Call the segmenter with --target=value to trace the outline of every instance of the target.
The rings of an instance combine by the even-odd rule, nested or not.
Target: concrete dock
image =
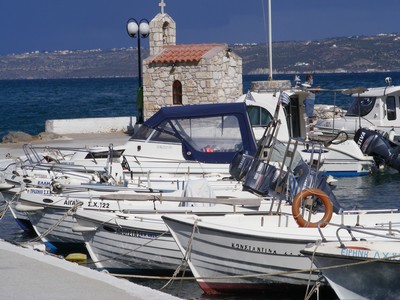
[[[120,300],[153,299],[180,299],[170,295],[139,285],[132,283],[125,279],[120,279],[106,273],[104,273],[70,262],[58,257],[31,249],[14,245],[4,241],[0,241],[0,291],[1,299],[39,299],[43,300],[48,299],[66,299],[70,300],[79,299],[88,299],[105,300],[116,299]]]
[[[14,245],[0,239],[0,299],[66,299],[70,300],[77,299],[88,299],[105,300],[116,299],[120,300],[129,299],[180,299],[170,295],[136,284],[124,279],[120,279],[107,274],[65,260],[61,258],[39,252],[35,250]],[[122,145],[129,139],[129,135],[122,132],[114,132],[112,133],[68,134],[59,139],[48,141],[36,140],[30,144],[69,147],[97,146]],[[8,153],[14,157],[23,155],[22,143],[0,143],[0,159],[4,159]],[[0,231],[2,225],[0,221]]]
[[[45,146],[76,147],[80,147],[103,146],[108,147],[111,143],[115,146],[124,144],[130,139],[130,135],[121,131],[116,132],[108,133],[96,133],[78,134],[74,133],[66,134],[61,135],[59,138],[50,140],[42,140],[38,139],[27,142],[26,144]],[[14,156],[18,156],[24,154],[22,147],[24,143],[0,143],[0,159],[4,159],[8,153]]]

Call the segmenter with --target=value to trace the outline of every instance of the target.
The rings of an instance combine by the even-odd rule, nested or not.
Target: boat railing
[[[106,153],[106,160],[104,164],[100,164],[92,151],[87,148],[65,147],[34,146],[30,144],[25,144],[22,148],[27,159],[23,166],[24,168],[39,169],[47,169],[61,171],[74,171],[87,173],[102,172],[107,172],[111,177],[113,167],[114,153],[113,144],[108,145],[108,150],[103,151]],[[94,165],[88,164],[88,165],[72,161],[66,158],[73,155],[78,152],[87,153],[87,156],[91,156]],[[49,153],[45,155],[38,153],[41,151]]]
[[[290,137],[286,144],[279,141],[277,137],[280,127],[280,120],[275,117],[266,128],[263,135],[259,141],[256,153],[250,163],[246,163],[247,158],[243,155],[238,159],[236,163],[239,167],[233,168],[236,176],[241,177],[244,173],[243,188],[262,196],[270,195],[272,199],[269,211],[270,214],[279,214],[283,201],[291,202],[292,197],[305,187],[311,188],[315,187],[319,184],[318,179],[319,171],[321,164],[321,156],[323,152],[323,147],[322,143],[313,141],[306,141],[303,139]],[[310,159],[306,162],[302,160],[301,156],[297,151],[298,143],[305,143],[305,149],[310,150]],[[245,164],[248,170],[243,171],[242,169]],[[279,110],[279,105],[276,109]],[[275,205],[276,201],[279,204]]]
[[[340,247],[345,248],[344,244],[341,237],[340,233],[345,232],[351,237],[351,241],[358,241],[352,233],[355,232],[365,235],[361,238],[365,240],[365,236],[384,238],[389,240],[400,241],[400,230],[396,229],[400,223],[398,222],[394,223],[390,221],[385,223],[381,223],[381,227],[364,227],[352,226],[341,224],[329,223],[329,226],[334,226],[338,227],[336,231],[336,237],[340,245]],[[323,242],[328,242],[324,235],[321,229],[321,224],[318,224],[318,230]]]
[[[318,142],[310,141],[306,141],[300,138],[289,138],[282,163],[282,165],[285,165],[286,160],[289,159],[289,163],[287,165],[287,171],[282,177],[283,171],[281,167],[279,179],[272,200],[270,212],[272,214],[272,209],[275,199],[279,197],[278,201],[279,201],[276,212],[279,213],[281,207],[282,201],[288,201],[290,202],[293,197],[304,188],[316,188],[318,184],[318,177],[321,164],[322,144]],[[310,159],[303,164],[299,164],[295,157],[299,143],[305,144],[305,148],[311,152]],[[298,164],[294,169],[293,164]],[[296,167],[302,169],[297,171]]]

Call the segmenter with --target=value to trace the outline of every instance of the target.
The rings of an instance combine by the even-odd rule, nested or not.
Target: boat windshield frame
[[[369,97],[361,96],[359,97],[355,97],[354,101],[353,102],[347,110],[345,116],[358,117],[363,117],[367,115],[371,112],[375,105],[377,97]]]
[[[141,140],[147,143],[155,142],[172,143],[181,143],[183,157],[188,160],[210,163],[230,163],[235,155],[238,151],[252,155],[256,152],[257,147],[256,142],[247,111],[245,103],[221,103],[217,104],[201,104],[173,107],[163,107],[155,114],[143,123],[138,131],[132,136],[130,140]]]

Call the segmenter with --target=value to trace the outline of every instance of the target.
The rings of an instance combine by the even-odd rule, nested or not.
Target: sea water
[[[124,116],[136,115],[136,91],[138,83],[136,78],[105,78],[101,79],[68,79],[46,80],[0,80],[0,138],[10,131],[21,131],[35,135],[45,130],[45,121],[49,119],[59,119]],[[399,208],[400,176],[399,172],[389,169],[382,172],[361,177],[341,178],[336,181],[334,193],[345,209],[358,209]],[[356,87],[367,87],[385,86],[385,77],[392,77],[394,84],[400,85],[400,73],[369,73],[355,74],[351,73],[337,74],[314,74],[314,86],[319,86],[324,89],[348,89]],[[296,291],[293,295],[283,294],[275,292],[261,295],[249,295],[213,296],[203,295],[201,290],[194,281],[183,281],[177,280],[163,291],[187,299],[233,300],[242,299],[304,299],[304,293]],[[32,237],[25,234],[21,231],[9,213],[0,222],[0,237],[9,241],[28,240]],[[316,103],[332,104],[334,99],[337,105],[343,108],[348,108],[351,98],[342,94],[324,93],[317,93]],[[267,80],[267,75],[243,76],[243,93],[250,89],[252,81]],[[167,282],[163,280],[131,279],[133,281],[150,287],[159,289]],[[293,82],[294,75],[274,74],[274,80],[289,80]],[[336,299],[334,292],[327,292],[322,299]],[[305,75],[300,77],[304,81]]]
[[[62,79],[40,80],[0,80],[0,139],[10,131],[22,131],[33,135],[37,135],[45,130],[45,121],[51,119],[64,119],[102,117],[128,116],[137,115],[136,102],[136,92],[138,84],[137,78],[105,78],[93,79]],[[347,89],[357,87],[364,87],[385,86],[385,77],[392,77],[394,84],[400,85],[400,72],[394,73],[368,73],[314,74],[314,87],[318,86],[324,89]],[[325,93],[317,93],[316,103],[327,103],[332,104],[334,99],[337,105],[343,108],[347,108],[352,98],[341,94]],[[267,75],[248,75],[243,77],[243,94],[251,88],[252,81],[267,80]],[[273,80],[289,80],[294,83],[294,75],[276,74]],[[305,75],[300,75],[301,80],[305,81]]]

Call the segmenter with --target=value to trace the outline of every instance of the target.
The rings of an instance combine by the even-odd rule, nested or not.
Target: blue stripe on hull
[[[367,171],[363,172],[349,171],[326,171],[322,174],[326,175],[330,175],[334,177],[352,177],[365,176],[369,174],[371,174]]]

